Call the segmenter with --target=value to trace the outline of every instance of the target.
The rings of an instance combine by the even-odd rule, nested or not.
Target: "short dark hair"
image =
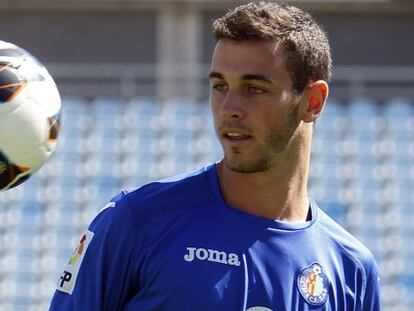
[[[287,5],[267,2],[260,2],[258,3],[251,3],[239,6],[228,12],[223,16],[215,20],[213,24],[213,31],[216,39],[231,39],[240,41],[245,40],[273,40],[282,43],[287,53],[287,67],[291,75],[293,82],[293,91],[299,94],[302,93],[306,85],[310,81],[322,80],[329,81],[331,74],[331,65],[332,63],[327,35],[308,13],[304,12],[296,7]]]

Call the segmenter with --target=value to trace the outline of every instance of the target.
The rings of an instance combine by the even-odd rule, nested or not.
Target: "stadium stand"
[[[103,97],[87,100],[83,98],[66,97],[63,106],[63,126],[57,149],[51,160],[28,182],[0,196],[2,226],[0,264],[0,310],[45,310],[61,271],[74,248],[80,234],[103,205],[122,188],[139,186],[149,181],[192,169],[220,158],[221,150],[215,138],[207,102],[198,103],[181,98],[161,103],[150,97],[137,97],[126,100]],[[348,103],[333,100],[328,103],[324,116],[316,123],[310,182],[310,192],[325,210],[366,244],[373,252],[381,266],[384,304],[391,310],[407,310],[413,301],[414,279],[414,245],[411,240],[414,233],[414,198],[412,187],[414,178],[413,145],[414,103],[402,98],[391,100],[381,105],[369,100],[360,98]]]

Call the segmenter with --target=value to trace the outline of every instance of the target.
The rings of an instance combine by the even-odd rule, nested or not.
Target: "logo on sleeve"
[[[324,272],[322,267],[318,263],[314,263],[309,267],[307,267],[301,271],[297,279],[297,284],[300,292],[303,297],[308,303],[312,305],[317,306],[323,305],[326,301],[328,296],[329,280]]]
[[[83,235],[82,235],[76,248],[68,262],[67,266],[65,270],[62,274],[58,282],[57,289],[58,290],[65,293],[72,294],[79,270],[85,254],[88,247],[93,237],[94,233],[88,230],[86,230]]]

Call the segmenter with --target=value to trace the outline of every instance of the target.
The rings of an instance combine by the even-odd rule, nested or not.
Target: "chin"
[[[231,157],[225,157],[224,160],[225,165],[232,171],[234,172],[241,173],[246,173],[250,174],[255,173],[267,171],[269,168],[268,161],[261,159],[247,159],[249,160],[243,159],[235,159]]]

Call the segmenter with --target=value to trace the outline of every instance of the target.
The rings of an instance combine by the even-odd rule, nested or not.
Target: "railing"
[[[84,64],[54,64],[46,65],[56,80],[63,95],[78,95],[90,97],[102,95],[130,97],[140,95],[163,96],[191,96],[204,99],[208,96],[207,78],[209,65],[194,65],[188,64],[163,67],[155,64],[120,63]],[[405,67],[401,66],[335,66],[331,83],[331,95],[337,98],[346,100],[352,98],[366,96],[379,100],[386,100],[393,97],[402,97],[414,98],[414,66]],[[165,94],[165,85],[175,90],[174,94]]]

